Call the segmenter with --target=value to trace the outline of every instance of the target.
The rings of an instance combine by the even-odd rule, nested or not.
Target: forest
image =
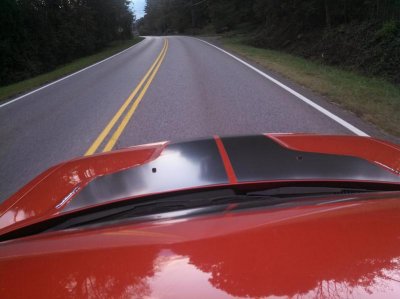
[[[127,0],[0,0],[0,86],[22,80],[53,69],[72,60],[98,51],[116,40],[129,39],[132,35],[132,25],[134,21],[134,17]]]
[[[245,42],[254,46],[284,51],[330,64],[358,70],[365,74],[382,76],[400,84],[400,0],[245,0],[147,0],[145,17],[138,21],[140,34],[149,35],[178,34],[201,34],[239,32],[246,36]]]

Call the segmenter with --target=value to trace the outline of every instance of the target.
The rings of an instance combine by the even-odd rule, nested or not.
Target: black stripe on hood
[[[400,182],[400,177],[377,165],[361,158],[349,156],[328,154],[313,153],[297,151],[286,148],[269,138],[263,135],[257,136],[231,137],[222,138],[225,147],[239,182],[244,182],[262,180],[304,180],[308,179],[329,180],[352,180],[367,181],[390,182]]]
[[[203,140],[192,141],[180,143],[169,144],[157,159],[145,164],[112,174],[97,178],[91,182],[65,207],[63,211],[69,211],[102,203],[114,200],[155,193],[195,187],[229,183],[223,163],[214,139],[205,139]]]

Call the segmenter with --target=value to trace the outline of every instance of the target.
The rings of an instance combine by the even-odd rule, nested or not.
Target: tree
[[[128,0],[1,0],[0,7],[0,85],[7,84],[33,76],[52,69],[59,65],[101,49],[114,40],[131,38],[134,16],[129,8]]]

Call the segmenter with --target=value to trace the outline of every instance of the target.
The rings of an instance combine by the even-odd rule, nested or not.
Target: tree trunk
[[[331,27],[331,21],[330,10],[328,4],[328,0],[324,0],[325,10],[326,27],[330,29]]]
[[[194,3],[193,5],[193,0],[191,0],[191,14],[192,24],[192,28],[195,28],[196,26],[195,10]]]
[[[377,0],[376,3],[376,17],[377,19],[380,18],[380,0]]]

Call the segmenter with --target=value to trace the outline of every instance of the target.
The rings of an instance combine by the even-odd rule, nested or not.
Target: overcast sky
[[[146,0],[130,0],[133,2],[134,6],[135,14],[137,19],[143,17],[144,13],[144,9]]]

